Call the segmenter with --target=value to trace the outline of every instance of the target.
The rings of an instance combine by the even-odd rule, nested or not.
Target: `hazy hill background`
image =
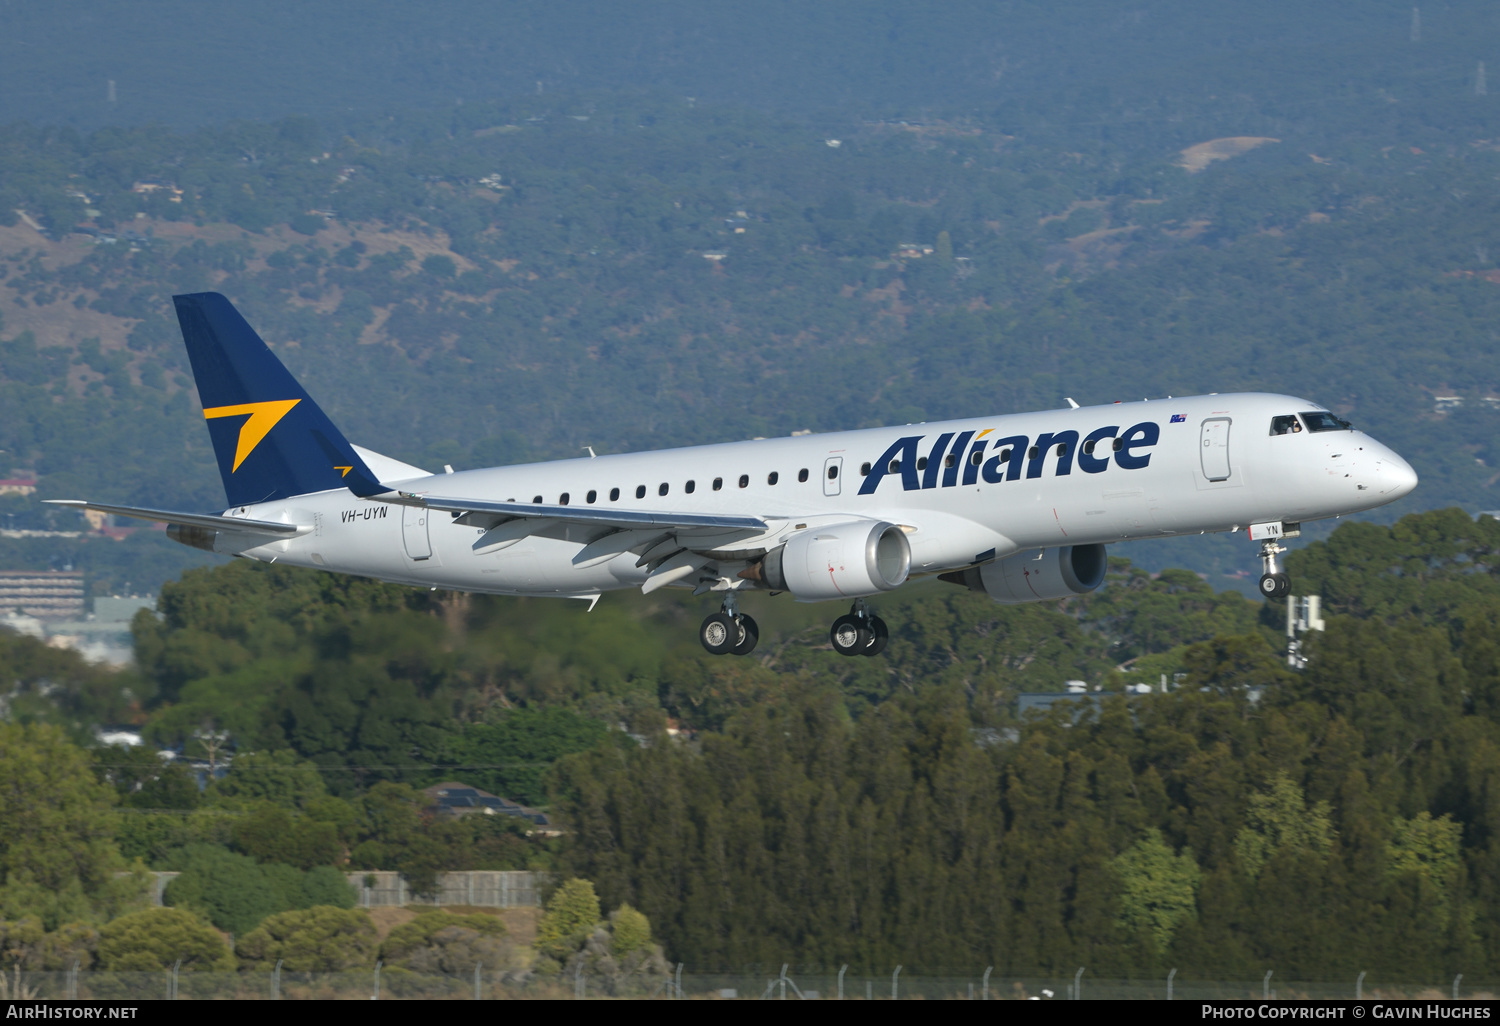
[[[1425,485],[1400,508],[1495,508],[1496,334],[1500,247],[1493,233],[1500,124],[1478,64],[1500,40],[1500,20],[1483,5],[1338,4],[1205,11],[1189,4],[953,5],[919,12],[901,5],[674,5],[262,5],[241,9],[169,3],[0,6],[0,447],[11,472],[37,471],[42,493],[209,507],[222,501],[169,306],[172,292],[213,288],[229,293],[354,439],[418,464],[463,466],[813,430],[1201,391],[1280,389],[1325,402],[1413,458]],[[140,536],[111,548],[72,539],[4,539],[0,563],[89,566],[103,587],[154,586],[195,555]],[[1226,538],[1134,546],[1136,561],[1227,574],[1252,569],[1247,546]],[[6,527],[70,527],[73,520],[8,497]]]

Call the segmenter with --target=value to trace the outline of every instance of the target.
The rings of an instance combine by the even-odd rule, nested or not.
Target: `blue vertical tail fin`
[[[362,496],[386,492],[355,450],[225,296],[213,292],[173,296],[174,303],[230,506],[241,506],[345,487]]]

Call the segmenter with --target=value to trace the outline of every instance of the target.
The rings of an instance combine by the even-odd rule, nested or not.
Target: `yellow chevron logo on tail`
[[[237,471],[242,463],[282,418],[302,400],[290,399],[231,405],[204,409],[205,420],[236,416],[247,416],[240,428],[232,471]]]

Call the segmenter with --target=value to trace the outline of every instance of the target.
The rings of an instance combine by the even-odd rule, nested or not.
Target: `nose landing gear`
[[[846,656],[877,656],[888,644],[888,630],[884,621],[869,611],[863,600],[855,600],[849,614],[836,619],[830,630],[830,640],[834,651]]]
[[[700,626],[700,641],[706,651],[714,655],[748,655],[756,646],[759,636],[758,625],[754,619],[747,614],[739,614],[733,592],[727,592],[720,612],[707,617]]]
[[[1291,584],[1289,575],[1277,569],[1277,556],[1287,550],[1273,538],[1261,541],[1260,556],[1263,566],[1263,573],[1258,583],[1260,593],[1267,598],[1282,598],[1290,592]]]

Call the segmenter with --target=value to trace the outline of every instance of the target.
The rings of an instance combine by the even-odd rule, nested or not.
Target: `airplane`
[[[789,594],[797,601],[851,603],[830,627],[831,648],[844,656],[878,656],[890,632],[868,602],[916,578],[934,576],[1009,604],[1060,599],[1092,591],[1104,581],[1109,542],[1243,530],[1259,547],[1262,595],[1284,596],[1292,585],[1276,560],[1302,523],[1369,510],[1408,495],[1419,479],[1407,461],[1321,405],[1293,396],[1262,393],[1214,394],[1053,410],[612,455],[434,474],[350,443],[224,295],[210,292],[173,297],[230,508],[216,513],[181,512],[74,500],[50,500],[53,504],[167,523],[169,538],[203,550],[438,589],[583,599],[592,607],[607,590],[675,587],[720,598],[720,610],[703,619],[698,639],[711,654],[749,654],[760,631],[736,600],[750,589]]]

